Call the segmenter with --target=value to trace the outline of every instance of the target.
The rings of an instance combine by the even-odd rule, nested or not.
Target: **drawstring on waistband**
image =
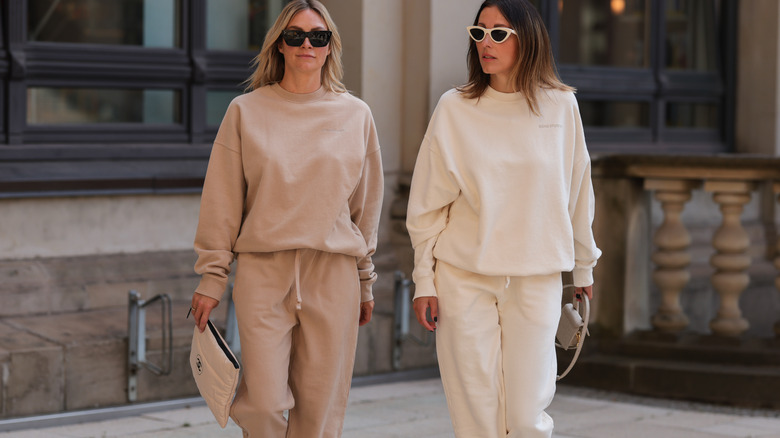
[[[506,276],[506,281],[505,288],[508,288],[510,285],[511,280],[509,276]]]
[[[297,300],[296,307],[297,310],[301,310],[302,300],[300,288],[300,250],[296,250],[294,265],[295,284],[296,296]]]

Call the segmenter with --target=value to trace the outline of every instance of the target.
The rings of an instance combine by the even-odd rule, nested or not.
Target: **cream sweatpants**
[[[552,436],[553,421],[545,411],[554,396],[557,367],[554,340],[560,314],[562,293],[560,274],[522,277],[498,277],[475,274],[438,261],[435,273],[439,310],[436,340],[439,365],[450,415],[457,438],[548,438]]]
[[[355,257],[312,250],[291,250],[271,253],[239,253],[233,297],[235,304],[242,352],[243,374],[231,411],[231,417],[243,429],[244,438],[337,438],[341,436],[355,357],[360,307],[359,279]],[[288,421],[283,416],[284,410],[289,410]]]

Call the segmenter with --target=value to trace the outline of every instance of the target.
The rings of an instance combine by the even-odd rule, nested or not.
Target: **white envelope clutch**
[[[199,391],[218,422],[222,428],[226,427],[232,402],[238,385],[240,366],[235,356],[210,320],[208,321],[206,330],[202,333],[195,326],[192,342],[190,357],[191,370]]]

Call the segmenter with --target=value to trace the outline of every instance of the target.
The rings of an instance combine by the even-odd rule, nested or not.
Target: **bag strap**
[[[583,326],[580,330],[581,335],[573,357],[565,371],[556,377],[556,381],[559,381],[569,373],[575,364],[580,354],[584,341],[585,336],[588,334],[589,311],[590,311],[589,299],[585,293],[581,294],[581,298],[583,305],[583,311],[582,315],[583,319]],[[573,303],[575,309],[579,310],[578,300],[574,294]],[[570,284],[564,286],[564,289],[568,287],[573,287],[575,286]]]

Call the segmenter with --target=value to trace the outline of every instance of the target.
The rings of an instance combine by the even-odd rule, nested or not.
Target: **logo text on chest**
[[[561,124],[556,123],[553,123],[549,124],[541,124],[540,123],[539,128],[545,129],[554,128],[561,128],[564,126]]]

